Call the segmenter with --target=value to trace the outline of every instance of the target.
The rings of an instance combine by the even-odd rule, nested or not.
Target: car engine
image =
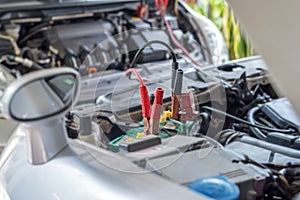
[[[38,17],[33,17],[22,19],[15,19],[5,20],[8,16],[2,16],[3,20],[2,31],[0,40],[2,48],[0,52],[3,61],[8,68],[20,71],[23,74],[33,70],[53,67],[68,66],[79,70],[82,75],[89,75],[96,72],[100,72],[109,69],[122,70],[127,69],[136,52],[143,44],[155,39],[164,41],[174,46],[174,39],[185,45],[188,53],[193,55],[201,64],[206,65],[216,62],[212,60],[213,55],[216,50],[211,48],[208,39],[203,33],[204,30],[199,29],[183,7],[181,12],[176,15],[168,15],[163,18],[167,20],[174,35],[170,36],[168,30],[164,25],[161,16],[150,7],[147,18],[142,18],[136,11],[136,4],[125,4],[126,9],[109,12],[91,11],[84,14],[82,9],[65,14],[63,9],[44,11],[41,13],[37,12]],[[147,49],[138,61],[138,63],[148,63],[168,59],[168,56],[163,48],[155,49]],[[218,63],[223,62],[229,59],[225,48],[222,52],[218,54]],[[21,14],[28,15],[28,13],[14,13],[21,15]],[[172,5],[168,8],[172,10]],[[187,19],[189,23],[185,23]]]
[[[222,178],[238,187],[237,199],[292,199],[300,190],[299,166],[300,152],[300,120],[287,98],[280,96],[273,87],[267,67],[262,58],[258,56],[230,61],[223,43],[217,40],[217,35],[209,25],[205,27],[195,23],[196,18],[184,2],[179,1],[179,6],[169,3],[163,16],[154,4],[148,4],[146,16],[141,11],[142,5],[137,3],[113,4],[108,8],[104,6],[34,11],[29,13],[17,11],[3,14],[0,18],[2,25],[0,31],[0,60],[2,68],[17,79],[33,71],[66,66],[78,70],[82,76],[80,97],[77,105],[65,116],[68,135],[71,140],[78,140],[115,153],[152,173],[199,192],[198,181]],[[209,194],[201,189],[200,194]]]

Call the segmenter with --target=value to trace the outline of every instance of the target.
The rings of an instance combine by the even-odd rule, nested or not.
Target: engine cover
[[[106,39],[111,35],[114,29],[111,23],[107,21],[95,21],[97,22],[76,23],[70,24],[58,25],[54,26],[46,32],[46,36],[48,39],[50,44],[57,49],[61,57],[65,57],[66,54],[72,52],[78,55],[82,45],[87,46],[88,50],[92,50],[94,46]]]

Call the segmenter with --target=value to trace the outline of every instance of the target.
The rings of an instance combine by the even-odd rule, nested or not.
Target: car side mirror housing
[[[27,136],[27,153],[28,161],[33,164],[41,164],[45,163],[55,156],[59,151],[67,145],[67,138],[66,129],[64,123],[64,116],[69,109],[76,103],[79,94],[80,76],[78,72],[70,68],[54,68],[52,69],[47,69],[34,72],[25,75],[11,83],[6,89],[2,97],[2,101],[4,116],[7,118],[26,125],[25,131]]]

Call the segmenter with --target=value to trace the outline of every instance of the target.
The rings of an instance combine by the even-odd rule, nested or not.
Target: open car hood
[[[238,1],[228,0],[231,5],[232,6],[241,22],[256,46],[257,51],[261,54],[268,65],[273,76],[274,82],[276,86],[283,95],[288,97],[299,115],[300,111],[300,106],[299,102],[300,96],[298,89],[300,82],[299,76],[300,72],[299,63],[299,57],[300,41],[299,37],[300,33],[300,27],[298,24],[298,20],[300,16],[298,9],[300,5],[300,1],[292,1],[287,4],[286,2],[268,0],[264,1],[255,0],[251,1]]]

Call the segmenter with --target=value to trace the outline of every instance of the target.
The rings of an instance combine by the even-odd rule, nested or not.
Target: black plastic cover
[[[294,143],[299,137],[297,136],[290,135],[281,133],[273,132],[271,133],[269,133],[266,139],[266,141],[271,143],[283,146],[289,147],[293,147]]]
[[[14,55],[14,50],[12,45],[9,40],[1,39],[0,40],[0,56],[7,55]]]
[[[296,128],[299,133],[300,129],[300,120],[297,114],[291,104],[287,98],[281,98],[267,103],[263,106],[262,107],[261,111],[272,120],[275,124],[281,128],[286,129],[292,127]]]

